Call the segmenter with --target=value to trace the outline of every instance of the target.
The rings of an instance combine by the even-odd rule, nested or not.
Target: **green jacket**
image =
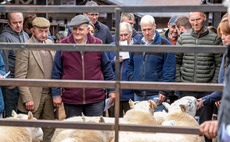
[[[218,76],[222,58],[222,54],[212,53],[177,53],[176,56],[176,77],[175,81],[178,82],[187,82],[206,83],[217,83],[218,79]],[[178,38],[177,45],[222,45],[222,41],[218,35],[212,32],[207,29],[205,29],[205,30],[198,38],[197,34],[190,30],[184,33]]]

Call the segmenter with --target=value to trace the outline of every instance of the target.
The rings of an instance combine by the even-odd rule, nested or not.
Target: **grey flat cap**
[[[69,25],[69,27],[75,27],[79,26],[83,24],[89,24],[90,20],[88,17],[89,16],[82,15],[79,15],[75,16],[75,17],[71,19],[71,21]]]
[[[178,16],[172,16],[169,21],[169,25],[174,26],[175,26],[175,22]]]

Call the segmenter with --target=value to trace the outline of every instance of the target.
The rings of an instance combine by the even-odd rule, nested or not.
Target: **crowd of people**
[[[86,52],[82,51],[78,52],[69,51],[25,50],[2,50],[0,58],[0,78],[42,79],[92,80],[115,80],[115,63],[120,62],[120,80],[125,81],[143,81],[166,82],[216,83],[224,83],[224,76],[229,77],[229,51],[224,54],[214,53],[170,53],[140,52],[120,52],[118,61],[114,52]],[[94,88],[61,88],[10,86],[0,87],[0,117],[7,117],[11,116],[12,109],[21,113],[32,112],[37,119],[54,120],[54,109],[64,104],[65,113],[67,118],[74,116],[78,116],[83,114],[87,116],[100,116],[104,115],[105,98],[110,98],[110,104],[114,103],[116,97],[114,89]],[[168,22],[168,30],[161,34],[155,29],[157,28],[154,17],[150,15],[146,15],[142,17],[140,22],[141,30],[141,35],[134,28],[134,13],[122,13],[121,16],[119,34],[121,45],[195,45],[221,45],[228,46],[230,43],[230,16],[226,14],[222,19],[217,29],[217,34],[210,29],[212,28],[205,27],[206,15],[202,12],[190,12],[188,17],[183,15],[179,16],[172,16]],[[84,13],[73,17],[68,26],[68,31],[61,31],[57,33],[55,43],[50,34],[49,29],[50,23],[46,18],[29,15],[24,18],[21,12],[8,13],[8,23],[3,29],[0,35],[0,42],[35,44],[51,44],[56,43],[61,44],[115,44],[115,35],[111,35],[109,28],[98,20],[99,12]],[[161,111],[165,108],[161,103],[167,101],[167,96],[175,96],[179,98],[186,96],[192,96],[196,97],[199,104],[197,111],[198,120],[201,125],[201,132],[205,134],[206,138],[206,142],[211,141],[211,138],[216,136],[217,132],[217,125],[221,129],[218,133],[222,136],[225,129],[225,125],[229,125],[228,113],[223,107],[230,109],[229,102],[229,88],[226,87],[229,83],[229,78],[225,81],[225,85],[224,93],[218,92],[177,91],[171,92],[167,90],[130,90],[124,89],[120,91],[120,117],[123,117],[124,113],[130,109],[128,101],[131,99],[135,101],[151,100],[155,100],[158,105],[157,111]],[[220,104],[222,94],[223,94],[221,110],[219,116],[219,120],[226,122],[224,124],[216,121],[211,121],[215,104]],[[44,128],[44,141],[50,141],[54,131],[54,129]],[[91,1],[87,1],[86,6],[98,6],[97,2]],[[109,117],[114,117],[114,106],[108,110]],[[219,137],[220,142],[223,139]]]

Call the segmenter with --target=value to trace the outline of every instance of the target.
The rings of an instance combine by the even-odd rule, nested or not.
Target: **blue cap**
[[[175,22],[178,16],[172,16],[169,20],[169,25],[174,26],[175,26]]]

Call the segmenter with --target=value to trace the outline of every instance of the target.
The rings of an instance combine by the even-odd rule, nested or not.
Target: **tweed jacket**
[[[19,50],[21,51],[17,51],[16,57],[15,70],[15,78],[28,79],[44,79],[44,69],[42,63],[42,62],[39,51],[31,50]],[[28,112],[28,111],[25,106],[25,103],[31,101],[35,102],[34,103],[34,109],[32,112],[34,113],[38,108],[40,101],[42,93],[42,87],[26,87],[22,86],[24,87],[18,87],[19,89],[19,94],[18,109],[22,112]],[[27,44],[36,44],[32,36],[26,43]],[[49,51],[53,60],[54,60],[55,52],[56,51]],[[52,41],[48,39],[48,40],[45,41],[46,44],[52,44]]]

